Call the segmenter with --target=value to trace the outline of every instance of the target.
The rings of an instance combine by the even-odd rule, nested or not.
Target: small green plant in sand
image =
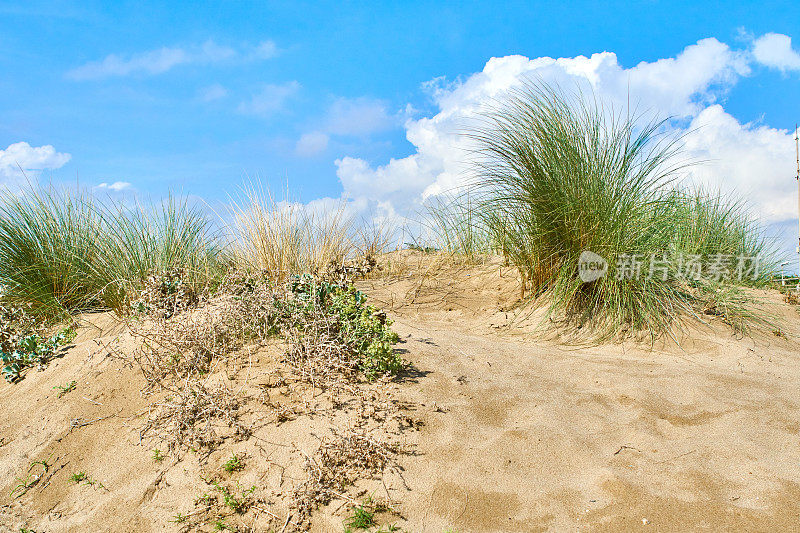
[[[77,382],[73,380],[64,385],[60,386],[54,386],[53,389],[59,391],[58,398],[62,398],[66,394],[72,391],[76,388]]]
[[[49,458],[45,460],[32,461],[25,476],[16,478],[17,483],[9,495],[9,497],[22,496],[32,487],[37,484],[50,469]],[[40,472],[34,472],[38,467],[42,468]]]
[[[74,483],[77,484],[86,480],[87,479],[87,475],[85,471],[80,471],[82,472],[76,472],[71,475],[69,479]]]
[[[84,471],[72,473],[68,480],[75,484],[83,483],[83,484],[101,489],[108,490],[102,483],[97,481],[93,479]]]
[[[232,511],[237,514],[241,514],[245,513],[252,503],[252,495],[256,489],[255,484],[248,489],[243,489],[237,482],[237,487],[236,491],[232,491],[219,483],[215,482],[211,484],[223,496],[223,504]]]
[[[21,378],[21,373],[24,369],[35,366],[41,368],[48,363],[56,353],[59,348],[74,339],[75,331],[71,328],[67,328],[48,338],[44,338],[36,333],[25,336],[18,340],[12,350],[0,352],[0,360],[3,365],[2,372],[5,379],[9,382],[13,383]]]
[[[351,514],[345,521],[345,527],[344,529],[345,533],[349,533],[356,529],[367,529],[375,525],[374,516],[375,513],[362,505],[352,507]]]
[[[166,457],[160,449],[154,449],[153,451],[152,458],[154,462],[159,463],[163,462]]]
[[[243,470],[245,466],[244,462],[241,456],[234,454],[230,459],[223,464],[223,468],[226,472],[231,473],[237,472]]]
[[[375,518],[376,514],[392,510],[389,506],[380,501],[375,501],[371,496],[367,496],[361,504],[352,506],[350,514],[345,520],[344,525],[344,533],[351,533],[355,530],[365,530],[377,525]],[[391,524],[386,526],[386,530],[382,527],[375,533],[400,531],[397,526]]]

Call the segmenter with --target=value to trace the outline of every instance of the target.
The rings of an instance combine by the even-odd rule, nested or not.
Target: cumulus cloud
[[[800,70],[800,53],[792,48],[791,37],[785,35],[773,33],[768,33],[754,40],[752,53],[756,61],[766,66],[784,71],[795,70]]]
[[[5,150],[0,150],[0,187],[12,187],[25,184],[29,179],[33,184],[43,170],[52,170],[60,168],[70,160],[71,154],[57,152],[53,146],[49,145],[33,147],[26,142],[18,142],[8,146]]]
[[[286,101],[292,96],[298,92],[301,86],[297,81],[292,81],[282,84],[269,84],[264,86],[259,92],[252,96],[250,100],[240,103],[238,109],[240,113],[268,116],[283,108]]]
[[[257,46],[256,46],[251,55],[252,58],[257,59],[270,59],[276,57],[280,51],[275,42],[271,40],[267,40],[262,42]]]
[[[750,52],[731,49],[727,44],[712,38],[688,46],[675,56],[624,68],[611,51],[569,58],[509,56],[490,59],[482,70],[456,82],[440,78],[424,84],[439,109],[433,116],[408,119],[405,124],[406,138],[416,148],[413,154],[375,166],[359,158],[343,157],[334,162],[346,197],[387,204],[401,213],[416,210],[427,198],[462,187],[469,174],[465,161],[470,145],[461,133],[486,104],[527,79],[535,79],[557,84],[566,89],[578,88],[590,91],[619,110],[624,110],[629,103],[639,111],[674,117],[670,124],[675,133],[684,134],[688,155],[709,161],[690,170],[689,179],[715,189],[747,196],[756,212],[769,223],[795,216],[790,201],[795,183],[791,180],[793,149],[791,133],[764,125],[741,124],[720,105],[726,93],[741,77],[750,75]]]
[[[312,132],[302,135],[296,144],[295,149],[296,154],[305,157],[311,157],[319,154],[326,150],[330,139],[326,133],[318,132]]]
[[[238,49],[217,44],[212,39],[198,46],[184,47],[164,47],[127,56],[111,54],[100,60],[91,61],[69,71],[66,77],[76,80],[93,80],[134,75],[154,75],[166,72],[179,65],[220,63],[238,58],[249,60],[258,59],[268,59],[278,55],[278,49],[274,41],[264,41],[252,49]]]

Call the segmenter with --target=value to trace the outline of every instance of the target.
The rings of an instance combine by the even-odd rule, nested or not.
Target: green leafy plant
[[[324,336],[336,339],[369,381],[386,373],[394,374],[405,368],[406,364],[393,348],[400,338],[391,329],[391,322],[383,312],[366,303],[366,296],[351,284],[337,284],[326,281],[320,281],[310,275],[294,277],[289,286],[294,297],[284,302],[276,302],[286,322],[301,335],[313,332],[319,334],[319,321],[324,323]]]
[[[241,514],[245,513],[252,503],[251,498],[256,489],[255,484],[248,489],[242,489],[240,485],[237,482],[237,488],[238,494],[230,490],[226,487],[217,482],[213,482],[212,484],[217,491],[223,496],[223,504],[236,514]]]
[[[88,479],[87,474],[85,471],[80,471],[82,472],[77,472],[72,474],[69,479],[71,481],[76,484],[77,484],[84,481]]]
[[[154,449],[153,452],[152,458],[154,462],[160,463],[164,461],[165,457],[162,452],[158,449]]]
[[[0,359],[3,365],[2,373],[5,379],[10,382],[16,382],[21,376],[21,372],[26,368],[34,366],[43,367],[55,354],[58,348],[74,339],[74,329],[68,328],[46,339],[42,338],[39,334],[32,334],[19,339],[13,351],[0,353]]]

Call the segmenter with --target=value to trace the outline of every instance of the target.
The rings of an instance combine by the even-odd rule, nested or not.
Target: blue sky
[[[91,186],[118,184],[116,188],[157,197],[171,190],[221,201],[248,177],[257,177],[278,190],[286,185],[304,201],[344,195],[365,202],[380,209],[399,210],[429,195],[452,174],[446,161],[436,161],[425,138],[443,136],[449,114],[460,114],[471,100],[465,89],[471,83],[487,95],[504,75],[515,76],[543,57],[572,60],[545,68],[600,81],[599,92],[615,99],[619,80],[642,74],[633,96],[658,113],[677,115],[684,126],[703,119],[719,126],[718,135],[699,140],[692,149],[703,155],[725,140],[730,155],[752,150],[750,173],[728,181],[721,168],[700,179],[723,183],[747,197],[765,173],[786,174],[787,188],[775,181],[768,187],[776,200],[756,198],[756,209],[771,213],[766,222],[790,229],[792,217],[778,203],[792,190],[793,153],[772,165],[766,147],[775,155],[784,148],[786,133],[800,117],[800,44],[790,41],[800,26],[799,2],[640,2],[636,3],[472,2],[14,2],[0,1],[0,146],[9,162],[12,144],[24,142],[30,147],[14,148],[33,176]],[[524,56],[528,63],[499,60],[514,55]],[[598,58],[588,68],[575,57]],[[496,71],[487,72],[491,58],[498,58]],[[28,157],[23,151],[52,146]],[[6,165],[6,180],[15,172]],[[415,186],[395,187],[406,180]]]

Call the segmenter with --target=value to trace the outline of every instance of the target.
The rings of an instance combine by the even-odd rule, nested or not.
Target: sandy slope
[[[771,336],[760,340],[736,339],[719,323],[690,330],[680,348],[664,345],[651,350],[632,344],[574,348],[528,337],[526,321],[508,310],[516,296],[516,279],[492,265],[482,268],[460,269],[419,282],[418,272],[399,282],[362,282],[372,299],[388,306],[413,371],[379,392],[400,406],[404,421],[395,436],[415,453],[399,457],[403,470],[357,484],[348,497],[363,498],[363,491],[390,498],[400,515],[380,518],[410,531],[576,531],[800,530],[800,356],[796,309],[781,305],[790,339]],[[204,462],[191,455],[159,464],[152,462],[152,443],[138,443],[137,417],[149,402],[139,394],[143,381],[137,372],[110,358],[93,338],[113,339],[115,333],[85,331],[65,356],[14,386],[0,384],[0,473],[4,482],[0,496],[0,523],[13,532],[25,524],[37,531],[178,531],[181,527],[168,521],[178,512],[192,511],[192,499],[207,488],[202,479],[235,451],[249,454],[248,467],[241,475],[242,484],[259,483],[269,510],[281,519],[252,516],[254,530],[280,529],[289,510],[281,498],[303,475],[296,449],[311,450],[332,419],[346,425],[349,412],[320,416],[329,406],[322,397],[310,399],[311,408],[284,424],[265,424],[249,442],[227,443]],[[53,465],[48,476],[19,499],[7,497],[32,460],[50,457]],[[313,531],[341,531],[348,501],[339,498],[316,514]],[[246,380],[254,383],[268,374],[267,353],[246,368]],[[68,482],[69,474],[82,469],[108,489]],[[52,387],[76,379],[79,387],[59,400]]]

